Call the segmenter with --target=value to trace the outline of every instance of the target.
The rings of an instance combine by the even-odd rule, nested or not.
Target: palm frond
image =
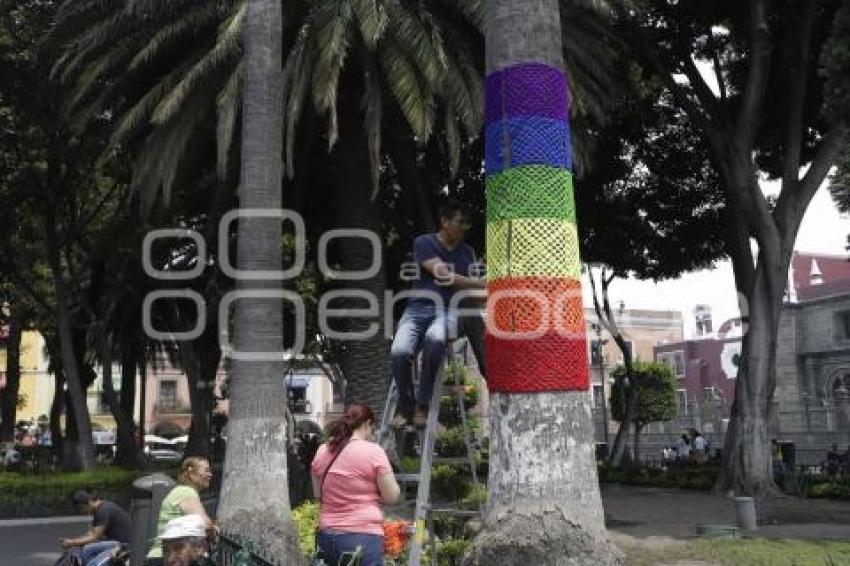
[[[446,56],[441,36],[429,14],[423,10],[411,11],[399,3],[395,2],[390,5],[390,14],[394,25],[390,29],[398,45],[402,47],[433,90],[439,89],[441,79],[445,70]]]
[[[445,136],[448,156],[449,158],[449,167],[451,178],[455,177],[459,169],[461,154],[461,142],[457,119],[455,111],[451,102],[446,103],[445,114]]]
[[[365,87],[362,100],[362,104],[365,110],[364,127],[366,133],[371,175],[373,186],[370,200],[374,201],[377,196],[380,186],[380,160],[382,137],[382,87],[379,67],[372,54],[366,54],[364,69],[364,81]]]
[[[55,64],[51,70],[51,76],[58,76],[60,80],[66,81],[94,57],[103,50],[112,47],[118,39],[125,36],[136,27],[138,23],[133,16],[123,11],[117,11],[112,15],[90,27],[74,40]]]
[[[282,91],[284,103],[285,137],[285,162],[286,174],[291,180],[294,176],[296,129],[308,93],[312,70],[312,59],[308,48],[310,44],[309,24],[305,24],[299,32],[296,41],[285,62],[283,72]]]
[[[186,156],[188,150],[195,145],[189,143],[201,122],[208,116],[214,97],[214,92],[210,89],[203,92],[197,104],[190,105],[172,120],[154,129],[145,142],[137,158],[134,162],[131,190],[140,194],[143,216],[148,214],[159,197],[166,206],[170,201],[175,180],[183,164],[187,161]]]
[[[109,150],[121,144],[141,127],[148,124],[150,116],[164,95],[173,88],[188,69],[188,62],[174,69],[149,90],[130,108],[122,114],[115,128],[112,133]]]
[[[336,105],[340,75],[347,58],[352,37],[351,23],[353,14],[350,3],[333,0],[320,0],[312,14],[312,29],[314,33],[314,45],[316,53],[312,76],[312,90],[314,105],[319,113],[327,113],[329,122],[328,131],[329,148],[334,145],[338,136]]]
[[[128,70],[135,70],[154,61],[162,52],[179,41],[195,35],[212,25],[218,23],[222,15],[219,5],[214,2],[207,2],[181,16],[180,18],[167,25],[152,35],[143,48],[136,53],[128,65]]]
[[[386,30],[390,20],[385,6],[383,0],[352,0],[351,5],[359,23],[361,35],[366,46],[369,50],[374,50]]]
[[[226,64],[236,59],[241,52],[241,33],[246,9],[244,4],[222,24],[214,47],[197,62],[159,104],[155,110],[151,119],[154,124],[162,124],[168,121],[181,111],[190,95],[197,90],[198,85],[208,82],[212,74],[216,73]]]
[[[404,51],[393,41],[388,40],[382,43],[382,48],[379,52],[379,59],[388,84],[408,123],[420,142],[426,141],[430,136],[434,118],[433,100],[427,87],[427,81],[420,81],[416,67],[409,61]]]
[[[216,104],[217,112],[217,129],[216,134],[217,156],[217,172],[219,179],[224,180],[227,176],[229,165],[229,156],[235,135],[238,115],[241,102],[242,78],[242,63],[240,62],[234,70],[224,87],[218,95]]]

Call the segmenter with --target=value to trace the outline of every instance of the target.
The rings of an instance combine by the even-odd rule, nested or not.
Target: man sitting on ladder
[[[439,208],[439,232],[418,236],[413,242],[413,260],[417,267],[413,288],[415,294],[408,303],[400,321],[391,348],[393,376],[399,392],[398,414],[393,424],[397,426],[412,423],[423,427],[427,420],[429,402],[432,396],[435,379],[445,352],[447,341],[455,338],[457,331],[457,314],[452,308],[452,299],[459,290],[485,290],[485,280],[477,275],[478,267],[473,249],[463,241],[470,226],[469,217],[465,207],[457,202],[448,202]],[[413,375],[413,364],[420,350],[423,354],[418,390],[414,394]]]

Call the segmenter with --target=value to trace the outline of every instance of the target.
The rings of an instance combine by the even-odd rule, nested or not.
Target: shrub
[[[671,467],[666,470],[658,468],[643,467],[613,468],[604,465],[599,467],[599,478],[601,482],[621,483],[631,485],[690,489],[707,491],[711,489],[716,482],[719,472],[718,468],[709,466],[695,467]]]
[[[315,552],[315,535],[319,520],[319,506],[316,502],[308,501],[295,508],[292,513],[298,532],[300,548],[305,557],[309,558],[313,556]]]
[[[809,486],[807,493],[807,497],[817,498],[850,499],[850,481],[827,480],[815,483]]]
[[[464,555],[472,543],[468,540],[462,539],[451,539],[440,543],[437,548],[437,562],[439,566],[455,566],[461,563]]]
[[[466,455],[467,451],[462,427],[455,427],[442,432],[438,433],[435,440],[435,450],[437,454],[446,457],[458,457]]]
[[[7,517],[65,515],[78,513],[70,501],[70,496],[76,491],[83,488],[92,488],[98,491],[102,497],[125,507],[129,506],[130,490],[132,481],[150,472],[140,471],[133,471],[115,467],[102,467],[88,472],[37,474],[25,474],[10,472],[0,472],[0,516]]]
[[[434,467],[432,474],[432,483],[434,488],[438,494],[451,501],[459,501],[468,495],[471,489],[470,481],[455,467],[449,465],[439,464]]]

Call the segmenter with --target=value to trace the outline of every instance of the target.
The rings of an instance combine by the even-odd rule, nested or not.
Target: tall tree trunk
[[[639,466],[640,464],[640,434],[642,427],[642,425],[636,421],[634,423],[634,445],[633,464]]]
[[[86,401],[86,393],[82,381],[74,346],[74,337],[68,304],[67,291],[62,270],[56,230],[55,206],[52,201],[46,204],[45,227],[47,259],[52,273],[56,306],[57,325],[63,372],[68,390],[68,401],[72,409],[76,439],[66,437],[64,455],[72,460],[63,459],[63,466],[67,469],[89,470],[95,467],[95,457],[89,412]]]
[[[14,427],[16,419],[17,403],[20,385],[20,350],[22,330],[22,321],[20,315],[21,309],[13,302],[11,306],[11,313],[10,324],[6,355],[6,388],[0,391],[0,444],[14,441]]]
[[[186,456],[210,456],[210,420],[214,402],[213,389],[221,353],[216,334],[217,327],[214,322],[197,340],[185,343],[181,350],[181,362],[186,373],[189,385],[192,420],[186,452]]]
[[[629,379],[629,386],[623,384],[620,388],[621,394],[625,395],[625,401],[623,405],[625,408],[623,419],[619,424],[618,429],[612,449],[609,458],[608,464],[612,466],[619,467],[623,465],[627,449],[628,443],[629,432],[632,426],[636,412],[638,397],[637,389],[628,377],[631,372],[627,369],[627,375],[621,379]]]
[[[328,321],[332,328],[344,332],[364,331],[371,322],[376,322],[376,333],[370,338],[363,340],[345,340],[337,343],[338,361],[346,381],[345,403],[355,402],[368,404],[377,415],[382,410],[390,377],[388,341],[384,335],[384,293],[386,289],[386,276],[383,257],[376,257],[370,243],[362,238],[347,237],[339,240],[341,271],[366,271],[376,260],[380,265],[379,273],[369,278],[340,282],[341,288],[366,292],[378,302],[378,316],[374,319],[340,319]],[[379,203],[370,201],[372,186],[366,137],[356,107],[345,107],[340,115],[341,135],[333,153],[335,184],[335,209],[338,215],[337,226],[341,228],[367,230],[381,237],[382,227]],[[329,304],[334,309],[367,308],[364,300],[342,298]]]
[[[136,368],[137,353],[134,347],[125,347],[122,353],[121,362],[121,382],[119,395],[120,397],[120,408],[122,413],[131,423],[135,423],[136,393],[136,379],[137,375]]]
[[[147,393],[147,361],[143,349],[139,354],[138,362],[140,395],[140,411],[138,427],[138,442],[140,446],[144,446],[144,437],[146,433],[146,415]]]
[[[581,294],[565,306],[579,321],[564,338],[556,321],[551,323],[542,337],[524,340],[487,336],[488,384],[491,389],[489,499],[482,529],[466,559],[472,564],[527,565],[622,564],[623,556],[607,539],[596,468]],[[580,289],[580,267],[577,244],[566,236],[576,230],[572,210],[568,148],[551,140],[563,153],[556,163],[541,164],[533,179],[523,178],[525,169],[516,166],[511,157],[525,155],[526,137],[511,138],[514,132],[537,130],[535,119],[548,118],[567,135],[567,97],[562,54],[558,0],[491,0],[486,4],[487,128],[498,128],[499,136],[487,136],[488,193],[493,189],[502,199],[488,197],[488,273],[490,289],[550,287]],[[516,314],[521,304],[508,305],[507,316],[488,318],[488,330],[516,331]],[[532,253],[529,246],[514,246],[516,234],[524,229],[533,230],[539,245]],[[568,265],[570,269],[552,274],[544,265]],[[529,116],[516,101],[521,100],[534,110]],[[548,225],[565,236],[542,232]],[[533,205],[528,200],[531,193],[542,195]],[[539,205],[547,201],[545,219]],[[490,184],[496,175],[504,184]],[[504,163],[492,163],[502,155]],[[549,88],[537,87],[545,81]]]
[[[248,538],[272,556],[285,559],[288,564],[302,564],[297,534],[292,520],[288,493],[286,395],[283,379],[284,360],[277,356],[283,349],[283,316],[281,300],[250,298],[235,303],[235,342],[231,369],[228,438],[218,517],[225,529]],[[240,209],[261,209],[272,211],[281,208],[282,156],[282,3],[277,0],[249,0],[243,29],[244,71]],[[238,224],[237,268],[243,270],[277,271],[282,268],[281,226],[277,220],[241,217]],[[236,280],[236,291],[279,290],[282,282],[242,278]],[[266,352],[273,361],[250,361],[243,353]]]
[[[53,455],[58,462],[62,462],[64,455],[64,441],[61,424],[61,418],[65,404],[64,391],[65,383],[63,371],[56,369],[54,375],[54,395],[49,414],[49,428],[51,435],[51,446]]]
[[[717,487],[720,492],[763,496],[778,494],[779,490],[773,478],[771,447],[771,437],[777,431],[771,431],[771,423],[773,416],[773,396],[775,385],[775,367],[779,312],[777,307],[772,309],[770,296],[766,289],[759,289],[761,276],[757,274],[756,285],[749,299],[749,320],[742,344],[742,350],[735,388],[735,399],[731,408],[730,421],[724,440],[724,454],[723,465]]]
[[[118,397],[114,389],[112,374],[112,351],[107,334],[101,329],[99,333],[99,340],[102,368],[103,396],[116,422],[117,436],[117,447],[116,464],[133,469],[142,469],[144,465],[143,454],[136,444],[133,435],[133,424],[132,419],[128,419],[122,410]]]

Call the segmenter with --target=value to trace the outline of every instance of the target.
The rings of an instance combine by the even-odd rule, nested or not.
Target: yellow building
[[[19,394],[24,397],[24,404],[17,412],[17,420],[36,420],[41,415],[49,414],[54,392],[54,382],[53,377],[48,371],[48,359],[45,352],[45,340],[37,330],[24,330],[21,336],[20,359],[20,366],[21,372]]]

